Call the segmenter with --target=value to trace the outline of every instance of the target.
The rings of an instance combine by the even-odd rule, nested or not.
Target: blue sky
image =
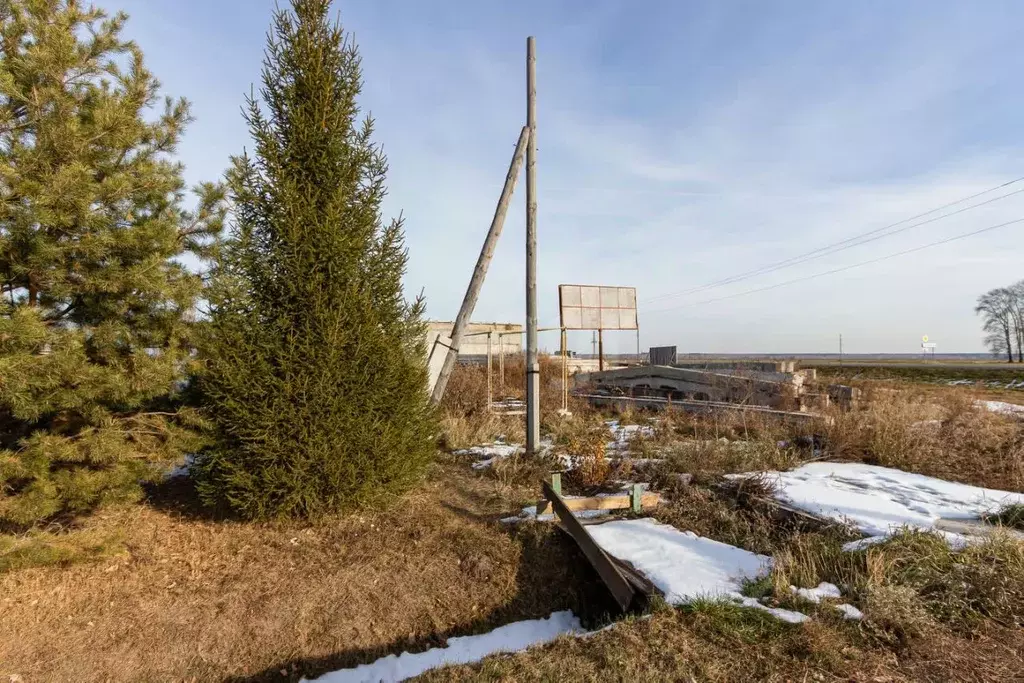
[[[925,333],[944,351],[981,351],[981,333],[972,309],[977,294],[1024,277],[1024,223],[864,267],[748,295],[743,292],[822,272],[1024,216],[1024,194],[803,264],[694,294],[649,300],[749,271],[926,211],[1023,175],[1024,45],[1018,40],[1024,5],[1012,2],[728,2],[538,2],[338,0],[334,7],[362,50],[366,83],[361,104],[377,120],[377,135],[390,159],[388,213],[405,215],[410,262],[405,286],[413,294],[425,289],[431,318],[453,319],[490,220],[525,112],[525,37],[536,35],[538,55],[539,296],[541,325],[556,325],[558,282],[637,286],[642,345],[672,344],[693,352],[825,352],[835,350],[840,332],[847,352],[914,352]],[[191,182],[216,178],[249,140],[238,110],[258,76],[273,0],[109,0],[104,7],[129,11],[128,35],[138,41],[167,93],[192,100],[196,119],[179,150]],[[474,320],[524,320],[524,188],[521,182]],[[608,333],[605,343],[611,352],[635,349],[632,333]],[[578,350],[589,349],[589,333],[571,340]],[[553,333],[541,345],[557,347]]]

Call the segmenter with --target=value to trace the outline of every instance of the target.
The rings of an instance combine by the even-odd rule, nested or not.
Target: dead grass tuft
[[[1020,530],[1024,530],[1024,505],[1018,504],[1005,505],[997,514],[987,515],[984,519],[987,523]]]
[[[549,459],[534,457],[528,457],[523,454],[518,454],[497,461],[490,467],[485,472],[497,482],[499,493],[510,498],[515,497],[516,493],[527,488],[531,494],[535,494],[540,482],[547,479],[554,466]]]
[[[487,370],[485,365],[458,364],[454,370],[441,403],[442,447],[456,449],[489,442],[502,435],[510,442],[521,443],[525,440],[524,416],[513,416],[487,411]],[[562,404],[562,385],[560,360],[555,357],[543,355],[539,358],[541,369],[541,418],[543,432],[557,431],[564,419],[558,412]],[[506,399],[523,399],[525,395],[525,360],[520,354],[506,358],[503,384],[496,359],[492,369],[492,396],[495,401]],[[594,413],[587,403],[570,397],[569,408],[576,416]]]
[[[864,592],[862,598],[863,610],[865,614],[863,625],[868,634],[886,646],[900,651],[904,650],[916,639],[936,633],[939,629],[934,619],[930,614],[923,599],[912,587],[896,585],[870,585]]]
[[[523,443],[525,439],[525,427],[521,417],[503,415],[484,412],[467,415],[445,412],[441,417],[442,439],[440,445],[444,450],[456,450],[489,443],[502,439],[510,443]]]
[[[603,485],[607,482],[611,469],[606,457],[607,452],[608,430],[602,424],[598,429],[594,429],[577,433],[570,436],[565,444],[565,448],[572,461],[572,467],[567,476],[581,487],[585,489]]]
[[[916,611],[918,603],[933,619],[959,632],[971,633],[986,619],[1008,628],[1020,628],[1024,623],[1024,544],[1007,536],[998,535],[960,550],[953,550],[944,538],[937,534],[909,530],[895,535],[886,541],[855,552],[843,552],[840,539],[823,535],[796,535],[774,555],[771,577],[775,596],[780,598],[789,595],[789,585],[808,587],[827,581],[842,587],[850,597],[868,606],[874,601],[875,606],[892,591],[909,590],[917,597],[912,601],[902,600],[879,617],[883,632],[894,632],[901,642],[905,635],[916,633],[917,617],[902,630],[891,623],[912,602]],[[869,607],[864,612],[872,617]]]
[[[653,511],[652,515],[663,523],[760,554],[772,555],[789,547],[799,538],[809,543],[813,540],[838,546],[861,536],[845,526],[814,521],[806,517],[794,516],[778,508],[768,496],[763,495],[771,484],[758,478],[747,480],[720,480],[704,485],[684,485],[678,483],[666,491],[667,501]]]

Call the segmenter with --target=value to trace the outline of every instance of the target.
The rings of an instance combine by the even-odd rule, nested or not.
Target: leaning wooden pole
[[[530,135],[529,127],[523,127],[520,134],[497,206],[486,238],[480,253],[451,334],[451,341],[440,373],[431,393],[431,402],[436,405],[442,399],[448,382],[456,364],[461,341],[478,299],[480,291],[502,230],[507,212],[522,164]]]
[[[535,38],[530,36],[527,41],[527,126],[530,132],[526,156],[526,372],[526,454],[531,455],[536,454],[540,441],[540,408],[538,344],[537,289],[537,242],[536,147],[536,97],[535,74]]]

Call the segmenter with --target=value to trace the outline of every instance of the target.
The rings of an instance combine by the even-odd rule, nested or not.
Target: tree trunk
[[[1009,324],[1004,324],[1004,331],[1009,363],[1014,363],[1013,352],[1013,346],[1011,340],[1010,333]]]
[[[1014,335],[1016,343],[1017,361],[1020,363],[1024,363],[1024,321],[1019,313],[1013,316]]]

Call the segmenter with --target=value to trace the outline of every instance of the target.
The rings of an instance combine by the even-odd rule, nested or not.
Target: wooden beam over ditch
[[[582,524],[575,517],[562,498],[552,488],[549,483],[543,482],[544,494],[550,502],[564,529],[576,542],[609,590],[622,611],[626,612],[631,609],[638,594],[632,583],[625,578],[619,567],[603,550],[590,535]]]

